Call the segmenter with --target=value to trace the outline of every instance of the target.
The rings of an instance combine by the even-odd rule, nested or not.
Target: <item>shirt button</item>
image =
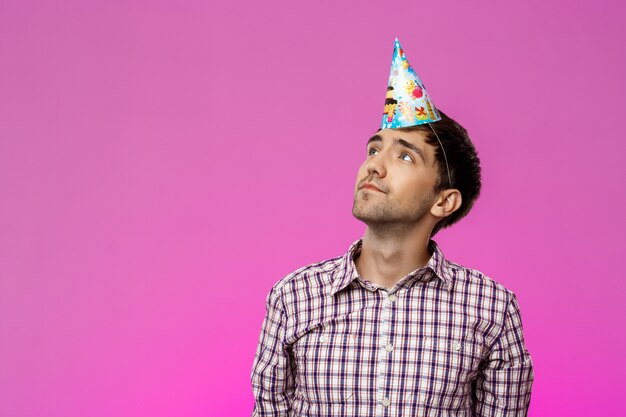
[[[455,347],[454,347],[457,351],[461,349],[461,345],[458,343],[456,343]]]
[[[393,345],[391,344],[387,344],[385,347],[386,351],[389,352],[393,351]]]
[[[319,340],[321,343],[325,343],[326,341],[326,337],[324,336],[320,336]]]
[[[393,294],[389,296],[389,299],[391,302],[395,302],[397,299],[397,297]]]
[[[386,407],[388,407],[390,405],[390,401],[389,398],[385,398],[382,400],[382,404]]]

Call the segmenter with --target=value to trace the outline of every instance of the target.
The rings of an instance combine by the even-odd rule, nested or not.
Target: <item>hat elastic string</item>
[[[431,129],[438,141],[443,152],[444,157],[446,165],[449,181],[450,188],[452,188],[452,183],[446,154],[442,143],[436,132],[432,126],[431,123],[427,123]]]

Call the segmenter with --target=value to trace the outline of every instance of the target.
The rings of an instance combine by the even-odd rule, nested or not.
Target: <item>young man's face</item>
[[[422,220],[429,211],[435,200],[433,189],[438,176],[434,153],[434,148],[425,142],[425,133],[418,131],[407,132],[394,129],[382,129],[369,140],[365,159],[358,171],[354,197],[353,216],[367,224],[404,223],[415,223]],[[363,187],[366,183],[371,183],[382,191]]]

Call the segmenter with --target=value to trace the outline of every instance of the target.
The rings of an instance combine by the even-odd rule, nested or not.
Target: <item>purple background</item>
[[[0,415],[9,417],[160,416],[246,416],[253,404],[249,378],[264,311],[265,296],[274,282],[302,265],[343,254],[365,227],[350,215],[357,169],[365,155],[365,141],[380,124],[394,38],[398,38],[437,106],[467,127],[483,161],[484,190],[469,217],[435,237],[449,259],[480,270],[516,292],[521,306],[527,345],[535,363],[535,381],[529,416],[623,416],[625,323],[623,258],[625,197],[625,5],[620,1],[428,2],[247,2],[11,1],[0,5]]]

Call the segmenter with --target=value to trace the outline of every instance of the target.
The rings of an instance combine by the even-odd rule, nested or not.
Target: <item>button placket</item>
[[[383,291],[384,297],[381,317],[380,336],[380,347],[383,353],[384,354],[379,355],[377,382],[376,384],[377,390],[376,396],[380,404],[384,407],[389,407],[391,403],[387,393],[385,391],[385,377],[388,365],[390,359],[389,356],[394,349],[391,339],[391,316],[393,305],[398,298],[393,294],[389,295],[387,291]]]

